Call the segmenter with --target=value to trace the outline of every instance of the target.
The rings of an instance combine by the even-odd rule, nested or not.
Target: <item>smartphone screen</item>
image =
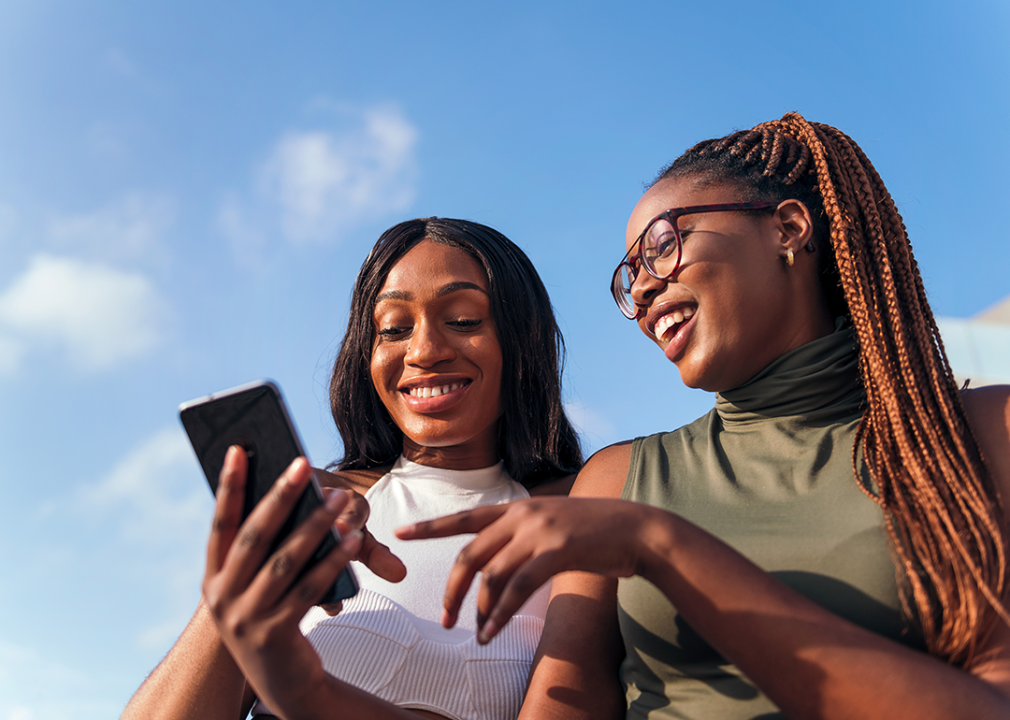
[[[216,494],[219,476],[228,447],[237,445],[246,450],[248,465],[243,512],[243,521],[294,459],[305,454],[278,388],[270,381],[259,381],[185,403],[180,406],[180,418],[212,490]],[[314,476],[279,531],[270,549],[271,554],[295,528],[323,503],[323,496],[317,480]],[[319,601],[320,604],[336,602],[356,595],[358,586],[352,570],[348,566]],[[312,555],[299,577],[309,570],[340,543],[339,533],[333,527]]]

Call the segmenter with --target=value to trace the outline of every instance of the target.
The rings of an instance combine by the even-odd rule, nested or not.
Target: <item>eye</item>
[[[480,326],[484,322],[480,319],[456,319],[448,324],[462,331],[473,330]]]
[[[409,332],[410,328],[404,327],[398,327],[393,326],[389,327],[384,327],[380,328],[376,331],[376,335],[384,339],[394,339]]]

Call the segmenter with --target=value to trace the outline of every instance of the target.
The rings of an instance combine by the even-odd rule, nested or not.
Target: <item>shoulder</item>
[[[322,469],[316,469],[316,474],[321,487],[334,487],[354,490],[363,496],[374,484],[390,470],[391,466],[363,470],[344,470],[333,472]]]
[[[616,498],[620,497],[625,483],[630,465],[633,441],[625,441],[604,448],[593,455],[579,473],[571,492],[571,496]]]
[[[985,461],[1005,500],[1010,498],[1010,385],[994,385],[963,391],[962,398],[968,419]]]
[[[528,494],[532,497],[537,496],[560,496],[569,495],[578,474],[572,474],[563,477],[555,478],[541,483],[527,490]]]

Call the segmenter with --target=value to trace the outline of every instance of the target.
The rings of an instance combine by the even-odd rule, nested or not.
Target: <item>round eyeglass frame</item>
[[[611,284],[611,291],[615,301],[624,316],[629,319],[638,320],[646,310],[637,307],[631,296],[631,289],[638,275],[638,265],[644,267],[651,276],[659,280],[669,281],[679,269],[682,257],[683,242],[677,220],[681,216],[700,213],[757,210],[777,207],[778,202],[761,201],[679,207],[666,210],[652,219],[632,245],[613,273]],[[640,246],[646,237],[651,237],[650,232],[659,221],[667,221],[672,229],[674,242],[667,242],[657,253],[643,253]],[[659,273],[654,266],[657,259],[667,259],[675,252],[675,258],[672,269],[664,274]],[[639,251],[632,254],[638,247]]]

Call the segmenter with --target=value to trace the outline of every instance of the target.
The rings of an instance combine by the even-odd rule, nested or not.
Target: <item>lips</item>
[[[409,388],[405,391],[413,397],[422,398],[428,398],[437,397],[465,387],[470,381],[459,381],[447,384],[434,386],[422,386]]]
[[[697,307],[692,304],[679,303],[661,306],[653,311],[647,319],[646,325],[650,333],[659,340],[669,342],[676,334],[681,325],[692,318],[695,314]]]
[[[407,381],[398,389],[406,404],[412,411],[424,414],[429,414],[442,412],[454,406],[463,398],[473,381],[471,378],[457,376],[452,378],[432,377]]]

